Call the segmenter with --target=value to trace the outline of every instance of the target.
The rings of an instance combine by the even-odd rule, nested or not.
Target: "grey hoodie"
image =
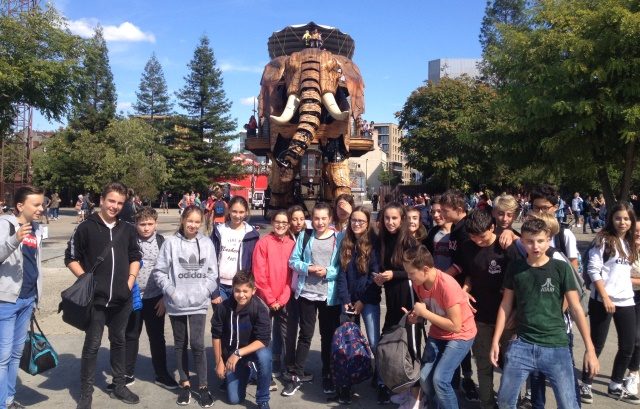
[[[211,303],[211,296],[217,288],[217,282],[218,272],[216,255],[212,241],[200,233],[193,239],[186,239],[181,233],[177,233],[167,238],[161,248],[152,274],[165,296],[164,300],[168,315],[181,315],[206,314]]]
[[[17,241],[16,234],[10,235],[10,224],[13,225],[16,232],[20,226],[14,214],[0,216],[0,301],[15,303],[21,290],[23,278],[23,268],[22,243]],[[41,258],[42,230],[38,228],[34,232],[37,241],[38,251],[36,257],[37,261],[38,271],[41,272]],[[38,299],[41,299],[42,289],[42,275],[38,274],[37,287]]]

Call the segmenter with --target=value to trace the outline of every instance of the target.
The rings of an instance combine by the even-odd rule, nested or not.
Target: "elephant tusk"
[[[329,113],[334,119],[342,121],[347,119],[349,115],[349,111],[341,111],[337,103],[333,94],[328,92],[322,95],[322,101],[324,105]]]
[[[287,103],[282,113],[279,117],[271,115],[270,118],[276,123],[281,125],[285,125],[291,120],[295,113],[300,103],[300,99],[294,94],[291,94],[288,98]]]

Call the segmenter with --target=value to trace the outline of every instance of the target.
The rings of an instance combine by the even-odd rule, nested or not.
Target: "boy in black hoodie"
[[[253,276],[245,272],[238,272],[232,280],[233,296],[220,303],[212,319],[212,338],[217,376],[221,379],[226,378],[226,383],[228,399],[231,404],[240,404],[246,396],[246,389],[250,374],[249,361],[253,361],[257,368],[257,381],[256,402],[259,409],[269,409],[269,389],[271,381],[271,375],[272,355],[269,346],[271,335],[271,322],[268,308],[260,298],[254,297],[256,289]]]
[[[104,187],[100,200],[100,212],[89,215],[86,220],[79,224],[68,243],[65,253],[65,264],[77,278],[86,272],[93,271],[95,283],[92,317],[91,323],[86,331],[84,344],[81,357],[81,395],[77,405],[77,409],[90,409],[92,404],[92,394],[94,389],[97,354],[100,347],[105,324],[109,330],[111,361],[114,388],[109,395],[126,403],[133,404],[139,403],[139,397],[128,389],[125,383],[125,330],[132,307],[131,291],[140,268],[141,253],[137,241],[136,232],[133,226],[117,219],[126,199],[127,188],[119,182],[112,182]]]

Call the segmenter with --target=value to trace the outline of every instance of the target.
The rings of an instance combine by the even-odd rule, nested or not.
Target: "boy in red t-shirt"
[[[470,350],[477,332],[473,314],[467,301],[467,297],[454,278],[435,268],[433,258],[424,245],[405,251],[404,260],[404,267],[421,301],[415,303],[411,311],[404,310],[408,315],[408,322],[415,323],[420,319],[428,320],[431,324],[422,360],[422,366],[420,383],[426,398],[428,407],[435,407],[436,402],[441,409],[458,409],[458,401],[451,383],[455,371]]]

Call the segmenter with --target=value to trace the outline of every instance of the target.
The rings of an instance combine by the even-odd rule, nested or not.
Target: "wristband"
[[[132,277],[137,278],[137,275],[135,274],[130,273],[129,276],[134,276]]]

